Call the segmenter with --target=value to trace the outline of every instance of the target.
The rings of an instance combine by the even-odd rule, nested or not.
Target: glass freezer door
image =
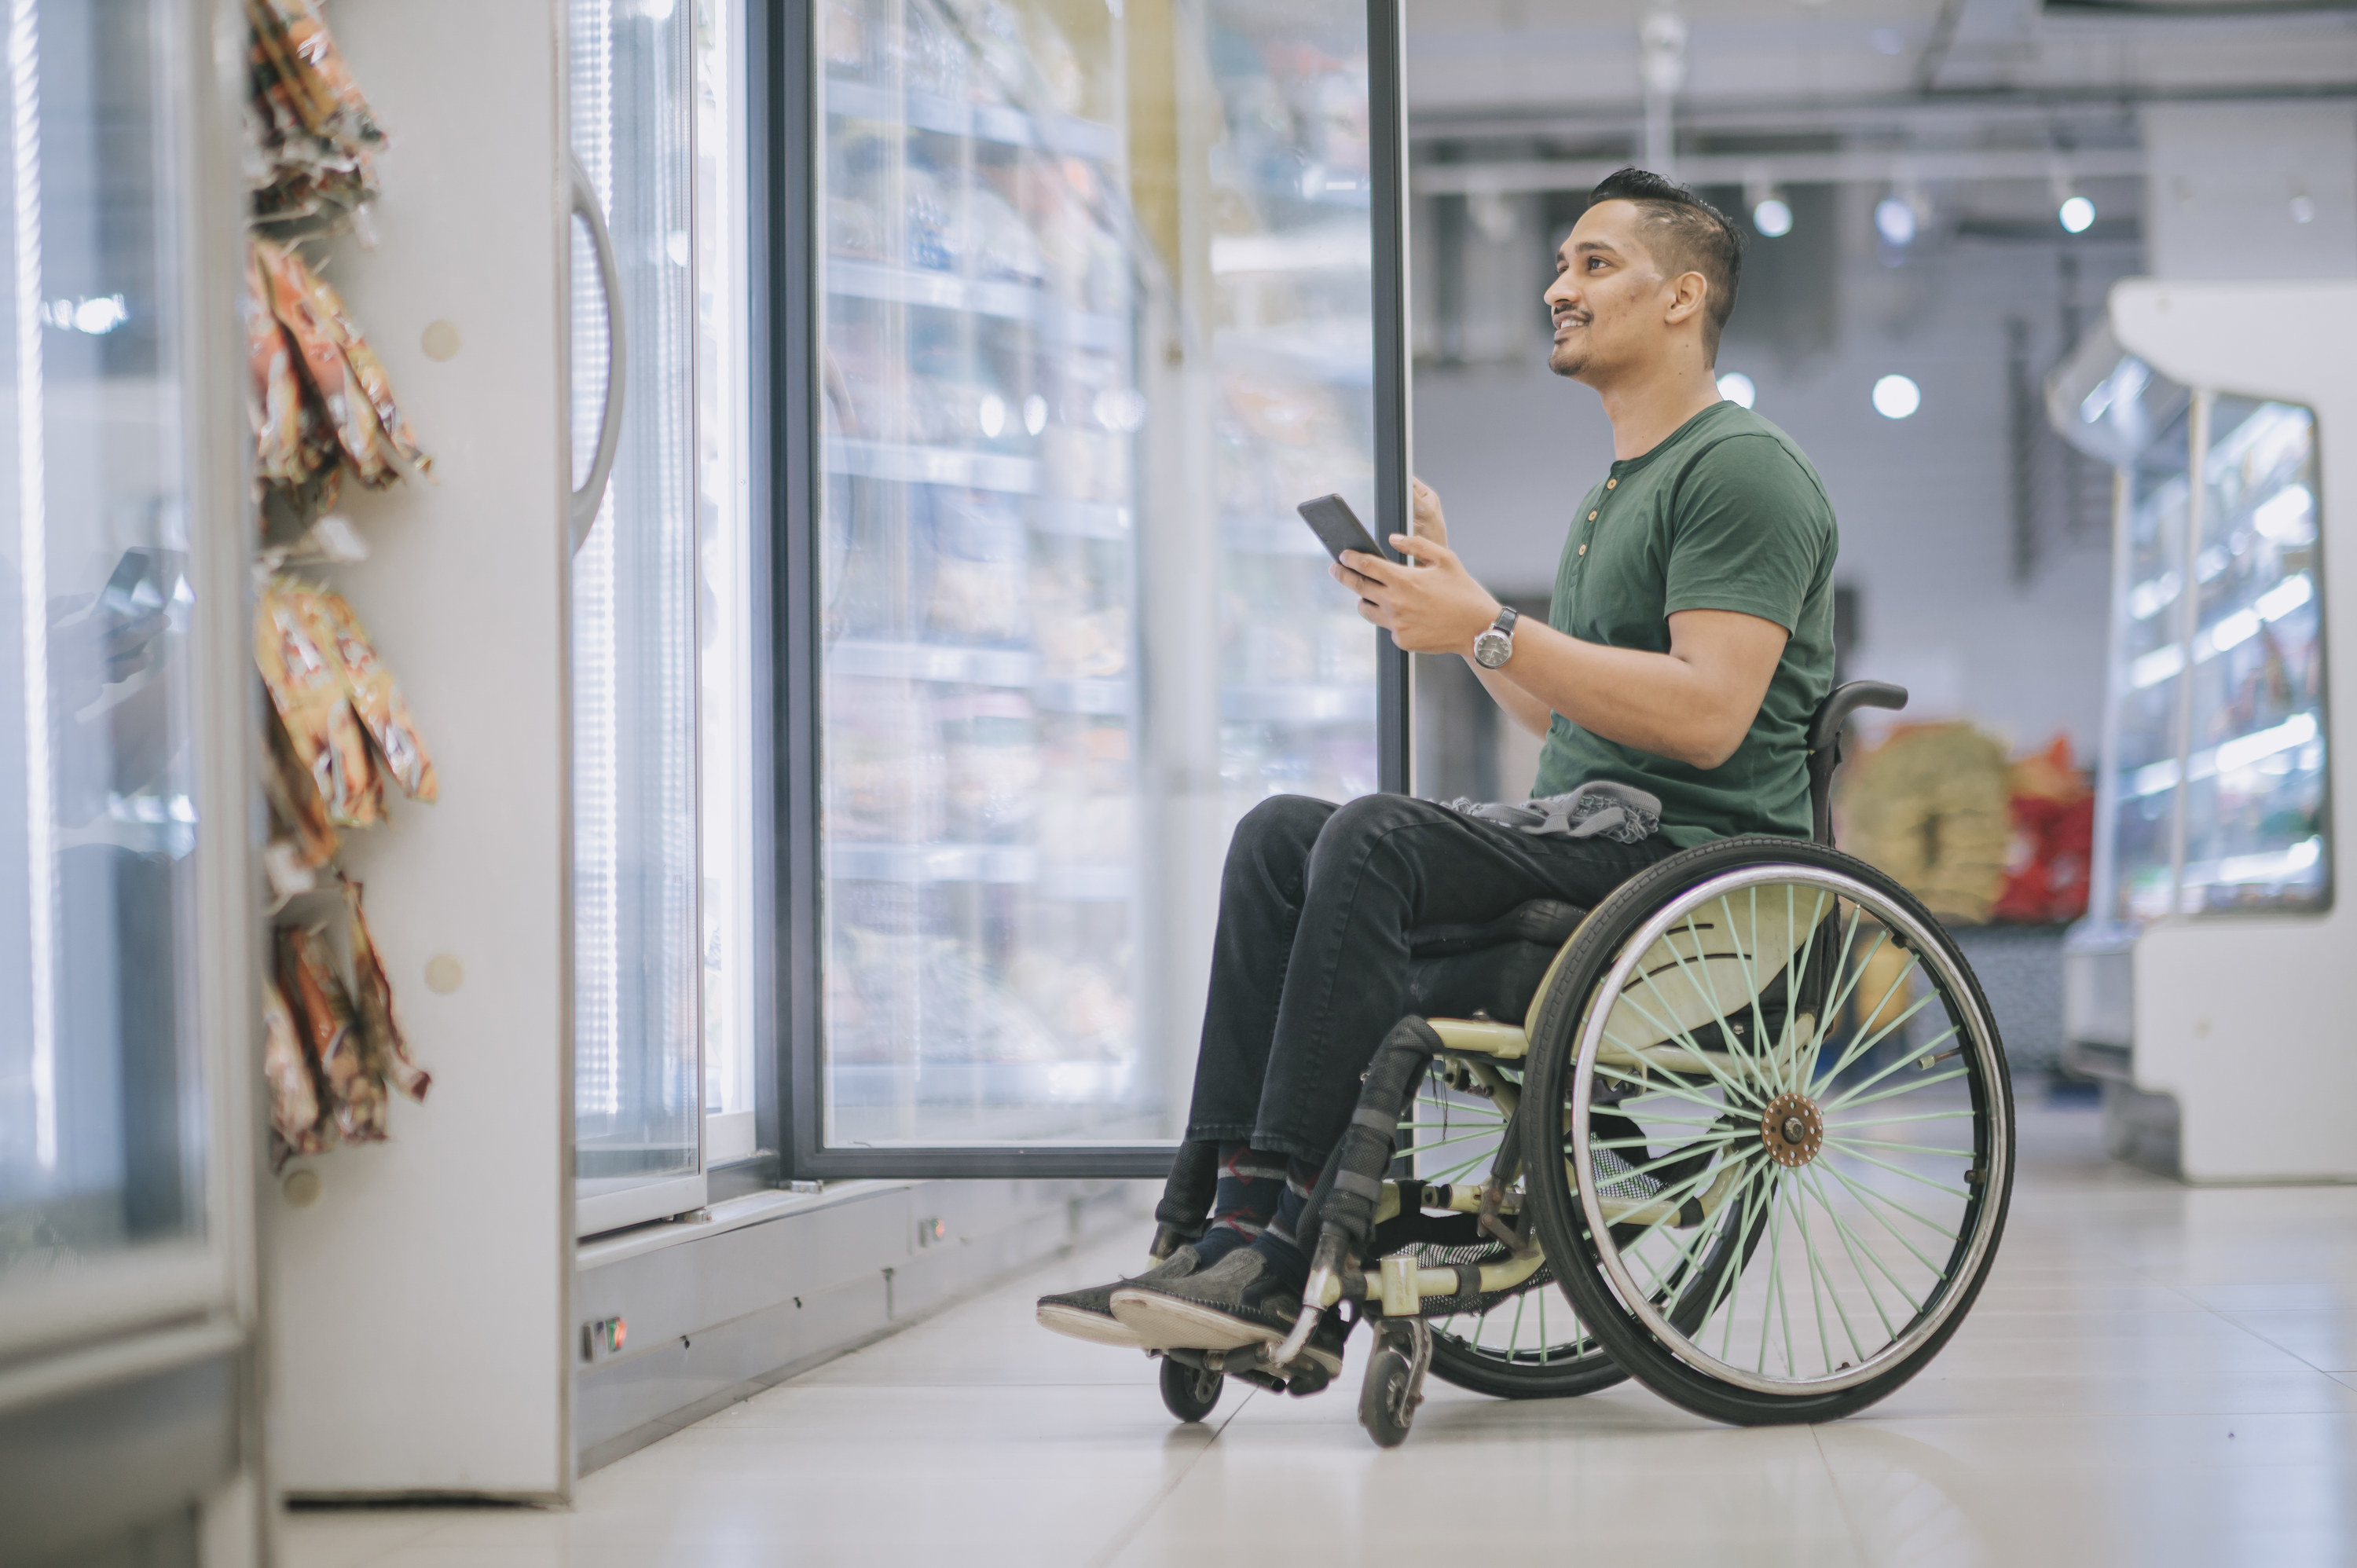
[[[576,213],[571,255],[576,526],[572,576],[574,1003],[576,1229],[584,1235],[698,1208],[705,1201],[698,826],[695,292],[692,134],[697,6],[663,0],[567,0],[568,90],[578,205],[594,200],[601,225]]]
[[[794,1165],[802,1175],[1146,1173],[1166,1161],[1185,1113],[1217,877],[1230,826],[1258,799],[1286,791],[1340,799],[1405,782],[1383,759],[1402,755],[1404,660],[1355,614],[1295,505],[1339,491],[1379,537],[1405,526],[1398,7],[1358,0],[1211,0],[1191,6],[1091,0],[826,0],[816,7],[808,149],[812,281],[811,505],[790,548],[808,570],[792,598],[817,660],[804,688],[817,724],[799,839],[818,873],[799,924],[812,984],[792,999]]]
[[[199,502],[195,332],[231,295],[196,293],[211,276],[196,265],[189,182],[203,172],[185,134],[196,70],[172,6],[124,0],[82,4],[17,4],[5,35],[7,165],[0,176],[0,1363],[147,1324],[196,1318],[229,1305],[229,1253],[239,1242],[219,1129],[222,1062],[245,1062],[245,934],[240,922],[199,919],[242,879],[241,803],[216,786],[244,745],[245,709],[196,676],[244,641],[235,578],[221,575],[222,539],[242,531]]]

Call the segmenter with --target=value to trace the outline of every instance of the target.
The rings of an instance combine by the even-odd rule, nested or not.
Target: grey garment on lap
[[[1463,798],[1444,802],[1448,809],[1539,837],[1561,836],[1580,839],[1600,837],[1625,843],[1637,843],[1654,833],[1660,825],[1661,801],[1656,796],[1635,787],[1609,780],[1590,780],[1566,793],[1521,802],[1478,802]]]

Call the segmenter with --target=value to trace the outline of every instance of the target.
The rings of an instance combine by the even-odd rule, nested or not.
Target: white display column
[[[349,839],[342,863],[367,889],[367,909],[414,1055],[435,1079],[425,1103],[394,1107],[390,1142],[342,1148],[304,1163],[322,1180],[317,1203],[302,1209],[266,1193],[272,1322],[270,1444],[277,1488],[293,1495],[470,1494],[563,1500],[572,1486],[567,1307],[572,1268],[565,494],[570,483],[562,329],[565,295],[559,19],[551,5],[407,0],[334,9],[338,43],[389,134],[372,252],[348,237],[319,249],[434,461],[433,479],[371,495],[350,484],[340,503],[371,549],[367,562],[330,571],[395,671],[440,775],[439,803],[393,802],[391,824]]]

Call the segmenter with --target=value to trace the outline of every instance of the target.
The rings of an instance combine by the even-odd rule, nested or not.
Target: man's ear
[[[1668,324],[1680,325],[1698,315],[1706,305],[1708,289],[1707,280],[1698,271],[1687,271],[1672,279],[1672,295],[1665,319]]]

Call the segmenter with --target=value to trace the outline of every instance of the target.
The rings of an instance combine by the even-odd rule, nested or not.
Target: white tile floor
[[[302,1513],[287,1520],[287,1568],[732,1568],[753,1564],[899,1564],[1415,1563],[1522,1560],[1708,1564],[2357,1563],[2357,1187],[2191,1190],[2104,1161],[2093,1110],[2024,1107],[2021,1170],[2003,1251],[1973,1316],[1931,1370],[1867,1415],[1820,1427],[1729,1431],[1686,1415],[1631,1384],[1584,1400],[1505,1404],[1434,1384],[1405,1447],[1379,1452],[1355,1425],[1355,1378],[1298,1402],[1233,1385],[1207,1425],[1178,1426],[1162,1412],[1145,1358],[1055,1338],[1031,1324],[1032,1298],[1130,1267],[1137,1238],[1071,1257],[726,1412],[585,1479],[572,1513],[481,1510]]]

